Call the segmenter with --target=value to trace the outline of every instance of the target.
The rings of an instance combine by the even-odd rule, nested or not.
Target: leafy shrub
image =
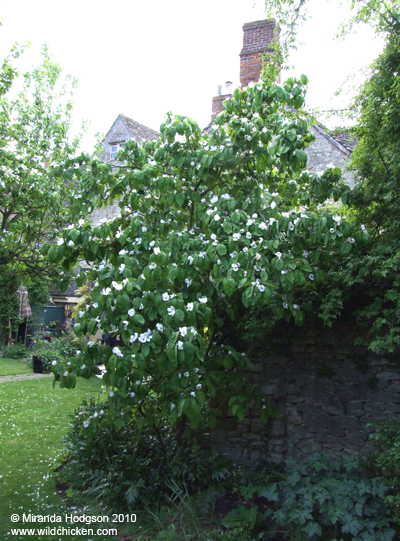
[[[3,356],[4,358],[15,359],[27,359],[30,355],[30,353],[25,346],[26,345],[21,344],[17,344],[15,345],[7,346],[3,348]]]
[[[72,333],[66,333],[59,337],[54,338],[50,341],[40,338],[37,339],[31,351],[32,355],[38,356],[43,362],[44,371],[49,372],[51,371],[52,362],[58,363],[64,361],[69,358],[73,358],[76,354],[76,352],[79,348],[79,344]]]
[[[351,541],[356,539],[361,541],[390,541],[396,533],[390,526],[390,522],[384,502],[386,487],[379,478],[367,478],[359,466],[358,459],[354,456],[346,456],[339,460],[334,460],[325,453],[317,453],[307,458],[303,463],[299,464],[292,460],[287,461],[287,475],[284,481],[272,484],[259,494],[278,503],[279,507],[272,515],[279,526],[289,525],[297,541],[321,540],[326,541]]]
[[[374,442],[375,448],[375,452],[370,456],[368,464],[375,475],[379,475],[389,488],[388,492],[385,498],[385,502],[391,513],[394,521],[400,531],[400,418],[395,417],[380,424],[375,423],[371,425],[376,431],[370,435],[370,439]]]
[[[203,433],[191,431],[189,437],[184,435],[180,446],[177,441],[176,430],[166,418],[162,422],[162,415],[157,409],[156,399],[149,398],[154,404],[153,410],[157,425],[162,427],[157,433],[153,425],[141,425],[134,417],[131,422],[118,423],[107,404],[97,403],[93,400],[86,402],[75,412],[66,439],[68,459],[60,475],[63,481],[74,491],[94,496],[103,502],[118,508],[136,509],[142,505],[155,509],[166,503],[178,489],[182,488],[191,495],[199,493],[228,477],[231,464],[229,460],[211,450],[209,436]],[[132,412],[124,412],[128,416]]]

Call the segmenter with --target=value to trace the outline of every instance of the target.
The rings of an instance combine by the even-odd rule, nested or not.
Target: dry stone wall
[[[289,339],[283,333],[275,346],[275,353],[258,359],[247,376],[253,380],[272,401],[278,413],[267,426],[262,424],[254,411],[252,417],[239,422],[229,418],[223,426],[215,431],[214,438],[217,448],[238,462],[253,466],[264,460],[274,463],[278,463],[289,457],[300,458],[310,453],[324,451],[336,457],[345,454],[356,454],[365,458],[373,447],[368,438],[370,432],[369,423],[380,421],[400,415],[400,363],[384,355],[380,357],[369,355],[364,348],[357,348],[352,345],[354,338],[351,328],[343,321],[332,331],[317,324],[296,331]]]

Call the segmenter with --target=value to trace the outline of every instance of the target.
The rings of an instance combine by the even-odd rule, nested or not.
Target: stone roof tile
[[[155,140],[160,138],[160,133],[147,127],[128,117],[122,114],[118,115],[125,123],[130,133],[132,138],[138,142],[149,140]]]

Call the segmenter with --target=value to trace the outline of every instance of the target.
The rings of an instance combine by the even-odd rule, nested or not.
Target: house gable
[[[103,146],[100,158],[106,163],[111,163],[115,162],[112,152],[116,146],[118,151],[122,147],[125,142],[132,139],[139,143],[148,140],[154,140],[160,137],[159,133],[120,113],[107,133],[103,142]]]

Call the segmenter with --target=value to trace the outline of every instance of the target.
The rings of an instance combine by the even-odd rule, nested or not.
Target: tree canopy
[[[246,353],[220,341],[226,318],[236,319],[237,312],[254,305],[264,306],[270,317],[291,319],[300,324],[304,319],[304,308],[298,300],[302,290],[312,290],[325,279],[337,252],[348,253],[370,239],[365,227],[354,230],[349,223],[319,205],[330,198],[346,200],[350,189],[341,181],[340,170],[330,165],[324,173],[314,175],[305,170],[306,158],[304,150],[313,139],[307,120],[289,112],[302,107],[307,79],[289,79],[284,85],[260,83],[235,92],[209,133],[202,132],[194,121],[185,117],[168,115],[161,129],[161,140],[141,143],[128,141],[118,159],[125,164],[113,172],[112,166],[83,155],[54,170],[60,177],[81,183],[82,198],[71,198],[71,205],[86,213],[117,198],[121,211],[121,216],[94,227],[88,219],[66,230],[49,252],[50,261],[63,260],[66,286],[69,272],[83,258],[91,267],[80,274],[77,284],[92,283],[91,302],[80,312],[75,331],[78,335],[94,335],[98,330],[115,338],[114,345],[101,344],[91,339],[71,363],[54,366],[54,374],[63,386],[74,387],[76,375],[88,377],[97,372],[96,363],[105,362],[106,372],[103,379],[109,387],[110,410],[119,423],[133,410],[139,412],[139,422],[151,423],[153,418],[147,409],[146,397],[153,393],[160,398],[164,412],[173,423],[188,419],[193,427],[203,423],[215,424],[217,411],[212,404],[217,392],[225,398],[233,415],[242,419],[252,400],[258,399],[262,418],[266,420],[270,412],[268,403],[259,392],[249,387],[240,372],[250,361]],[[94,418],[86,425],[94,428],[97,422]]]
[[[46,46],[42,51],[42,63],[30,72],[20,75],[13,66],[13,57],[19,56],[20,50],[16,49],[3,63],[1,74],[0,123],[0,227],[0,266],[3,282],[15,285],[28,281],[33,277],[44,278],[55,274],[54,265],[39,251],[44,243],[54,240],[63,226],[73,220],[72,207],[67,204],[70,184],[56,177],[50,164],[61,162],[76,153],[80,137],[72,139],[70,134],[72,103],[76,82],[69,77],[61,82],[61,68],[51,58]],[[23,78],[21,91],[13,92],[14,78]]]

